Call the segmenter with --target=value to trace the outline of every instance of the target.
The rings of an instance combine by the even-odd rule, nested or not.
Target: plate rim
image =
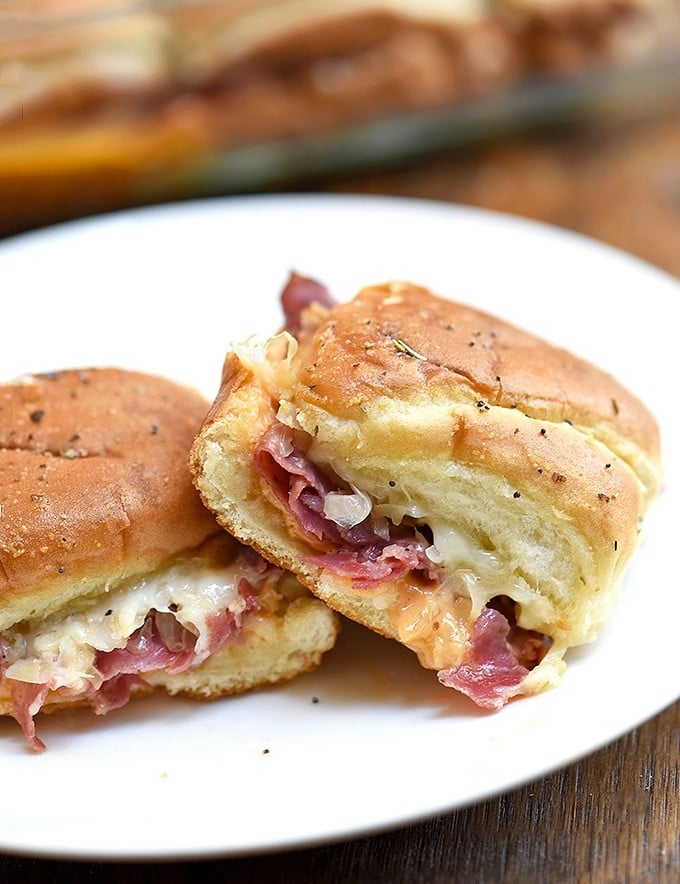
[[[272,205],[294,207],[304,205],[310,210],[321,205],[340,204],[365,211],[373,206],[400,208],[407,212],[427,212],[491,219],[496,223],[507,223],[530,232],[536,230],[615,257],[618,262],[624,261],[636,265],[643,273],[657,277],[665,286],[669,283],[680,291],[680,283],[672,275],[640,258],[576,232],[530,219],[480,208],[410,197],[380,196],[367,196],[356,194],[257,194],[206,200],[193,200],[156,206],[146,206],[73,221],[16,235],[0,242],[0,266],[6,253],[16,248],[39,249],[42,241],[61,236],[73,237],[127,219],[148,221],[158,215],[179,216],[210,206],[217,216],[227,205],[232,212],[243,204],[255,209]],[[266,843],[243,848],[226,848],[215,845],[213,849],[202,848],[196,853],[180,848],[176,853],[171,850],[91,852],[67,846],[62,848],[43,846],[0,843],[0,849],[18,855],[65,859],[150,860],[246,856],[316,846],[389,831],[400,825],[411,825],[444,813],[451,813],[490,799],[548,775],[585,757],[616,741],[674,704],[680,696],[680,687],[678,695],[657,706],[631,725],[625,725],[600,740],[580,749],[568,758],[556,759],[552,765],[518,779],[462,801],[445,803],[414,816],[399,817],[356,830],[346,829],[335,834],[320,834],[305,840],[303,836],[294,841],[271,839]]]

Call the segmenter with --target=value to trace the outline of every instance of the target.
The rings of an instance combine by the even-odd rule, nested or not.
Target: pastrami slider
[[[31,376],[0,386],[0,713],[16,718],[34,749],[44,748],[36,734],[34,717],[39,710],[88,704],[100,715],[127,702],[130,697],[156,689],[207,699],[285,680],[317,665],[336,639],[336,616],[303,589],[293,577],[276,568],[226,534],[202,504],[186,467],[189,448],[209,405],[200,395],[162,378],[114,369],[90,369]]]
[[[305,585],[337,611],[413,649],[423,666],[437,671],[441,682],[467,694],[481,707],[496,709],[513,696],[537,692],[560,681],[566,649],[592,641],[612,609],[622,576],[639,540],[640,521],[659,486],[661,470],[658,428],[645,406],[605,372],[499,319],[438,297],[408,282],[366,287],[350,303],[304,308],[305,293],[293,278],[283,301],[293,309],[292,328],[261,344],[250,342],[227,355],[220,392],[192,449],[191,464],[201,496],[226,528],[281,567],[291,569]]]

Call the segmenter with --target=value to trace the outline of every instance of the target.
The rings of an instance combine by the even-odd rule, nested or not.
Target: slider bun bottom
[[[287,681],[318,666],[324,653],[334,645],[338,629],[337,620],[329,609],[317,599],[302,597],[291,602],[282,616],[253,616],[243,641],[227,642],[220,651],[196,669],[173,675],[162,671],[149,673],[143,678],[155,688],[161,688],[171,695],[191,696],[200,699],[213,699]]]
[[[249,617],[240,634],[225,643],[221,649],[199,667],[173,675],[161,670],[141,674],[148,687],[134,687],[131,698],[164,691],[169,695],[191,697],[202,700],[212,700],[287,681],[318,666],[324,653],[333,647],[339,630],[338,619],[328,607],[317,599],[305,595],[283,601],[282,610],[257,612]],[[56,693],[49,695],[41,711],[46,713],[87,706],[83,699],[67,700]],[[12,715],[11,700],[0,696],[0,715]],[[300,591],[298,587],[293,590],[295,595]]]

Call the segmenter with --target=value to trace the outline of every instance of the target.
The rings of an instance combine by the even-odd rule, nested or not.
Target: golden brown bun
[[[340,628],[339,619],[324,603],[305,592],[299,583],[286,573],[274,579],[274,587],[278,595],[279,603],[249,618],[238,641],[228,642],[216,653],[198,668],[170,675],[163,671],[146,674],[145,680],[155,688],[161,688],[171,695],[191,696],[200,699],[213,699],[287,681],[320,665],[323,654],[333,648]]]
[[[107,711],[116,705],[99,705],[99,695],[87,698],[87,690],[101,674],[98,653],[116,653],[159,612],[187,629],[208,636],[212,656],[184,671],[141,670],[142,682],[132,683],[131,696],[162,688],[168,693],[211,698],[289,679],[319,664],[322,654],[333,646],[338,629],[337,617],[320,601],[310,596],[292,576],[270,568],[222,530],[196,494],[187,465],[189,449],[209,405],[198,393],[160,377],[109,368],[65,371],[23,378],[0,388],[0,715],[15,715],[34,748],[43,748],[34,731],[27,696],[33,685],[50,687],[38,705],[47,711],[91,702],[96,711]],[[236,630],[229,622],[225,644],[213,645],[219,616],[233,616]],[[157,646],[153,635],[137,652],[142,658]]]
[[[163,378],[111,368],[60,371],[52,374],[26,377],[0,386],[0,631],[39,612],[44,616],[79,596],[97,592],[105,581],[152,570],[177,553],[196,546],[217,530],[213,517],[205,510],[187,477],[186,454],[205,414],[207,404],[201,395]]]
[[[518,626],[548,636],[553,646],[524,682],[522,692],[535,691],[557,680],[566,648],[591,640],[611,610],[619,580],[636,546],[642,516],[659,486],[661,470],[658,429],[647,409],[612,377],[569,353],[478,310],[444,300],[408,282],[366,287],[353,301],[326,311],[309,310],[298,342],[280,335],[256,354],[244,346],[226,358],[221,391],[193,448],[191,461],[197,487],[224,527],[283,567],[291,569],[317,595],[342,613],[414,649],[424,666],[441,670],[460,665],[468,653],[474,621],[488,600],[506,595],[518,603]],[[436,543],[454,532],[456,549],[443,585],[428,586],[408,577],[357,590],[350,579],[310,560],[320,552],[333,552],[328,543],[306,535],[253,464],[253,451],[277,417],[291,428],[296,448],[345,488],[354,485],[384,509],[415,514],[414,522],[432,528]],[[453,600],[462,598],[449,636],[442,637],[441,625],[449,622]]]

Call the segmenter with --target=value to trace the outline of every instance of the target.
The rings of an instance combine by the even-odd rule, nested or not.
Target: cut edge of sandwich
[[[311,378],[324,380],[323,350],[337,344],[354,307],[346,305],[330,311],[315,309],[298,339],[284,333],[263,342],[252,341],[227,356],[220,393],[193,448],[191,461],[196,487],[221,524],[268,559],[295,573],[304,585],[336,611],[414,650],[423,666],[438,671],[441,681],[467,693],[482,707],[498,708],[516,694],[530,694],[558,684],[565,668],[564,656],[568,648],[591,642],[605,623],[619,594],[622,576],[637,546],[644,512],[660,487],[661,469],[655,423],[648,413],[608,376],[595,373],[605,388],[610,382],[631,414],[632,432],[617,433],[616,419],[570,420],[570,404],[558,417],[525,403],[522,410],[482,398],[465,379],[453,398],[435,370],[428,376],[434,387],[408,386],[408,396],[396,396],[387,384],[382,390],[357,362],[336,366],[337,398],[316,393]],[[399,536],[406,525],[417,537],[420,572],[372,581],[362,569],[336,568],[339,548],[306,530],[254,462],[263,447],[280,449],[282,458],[309,464],[330,482],[322,491],[324,517],[344,521],[345,537],[366,519]],[[366,337],[367,357],[383,345],[412,372],[422,370],[429,356],[385,328],[377,338]],[[430,292],[400,282],[363,291],[370,303],[364,315],[376,320],[375,305],[415,296],[426,313]],[[494,677],[502,683],[486,697],[474,683],[484,668],[484,647],[498,663]],[[341,393],[342,373],[355,363],[364,380]],[[560,354],[578,373],[584,364],[569,354]],[[502,650],[513,644],[512,660]],[[279,470],[273,458],[270,473]]]
[[[157,691],[206,701],[284,682],[319,666],[323,655],[334,646],[339,629],[338,618],[324,603],[307,592],[291,574],[271,565],[221,530],[194,550],[186,551],[155,570],[111,581],[43,618],[38,615],[5,630],[0,637],[3,658],[0,685],[0,714],[15,717],[32,747],[40,751],[45,747],[36,733],[36,714],[87,706],[101,716],[137,697]]]

